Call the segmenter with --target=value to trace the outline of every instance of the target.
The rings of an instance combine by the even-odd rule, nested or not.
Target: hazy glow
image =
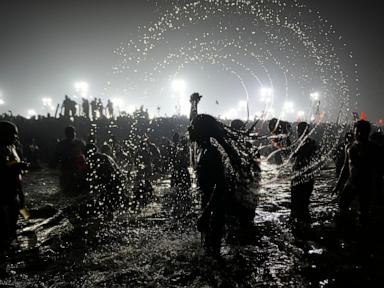
[[[234,119],[238,118],[238,113],[237,109],[233,108],[230,109],[223,114],[223,118],[226,119]]]
[[[264,120],[265,119],[273,118],[275,114],[275,112],[274,108],[269,108],[265,110]]]
[[[187,86],[185,81],[181,79],[176,79],[171,82],[172,89],[176,94],[177,101],[176,110],[176,114],[187,115],[189,114],[190,106],[190,104],[188,98],[186,94],[186,86]]]
[[[247,101],[245,100],[240,100],[238,103],[236,108],[232,108],[228,110],[222,115],[224,119],[237,119],[239,118],[243,120],[246,120],[246,115]]]
[[[297,116],[300,118],[303,118],[305,114],[305,112],[301,110],[297,112]]]
[[[43,97],[42,100],[43,106],[52,106],[52,99],[50,98]]]
[[[186,82],[184,80],[180,79],[176,79],[172,81],[172,89],[176,92],[180,93],[181,92],[185,92],[186,88]]]
[[[286,113],[293,113],[294,111],[294,103],[291,101],[286,101],[283,106],[283,111],[284,115]]]
[[[247,101],[243,100],[240,100],[238,103],[239,110],[240,109],[245,109],[247,106]]]
[[[2,99],[0,99],[0,105],[4,105],[5,103],[6,102]]]
[[[320,97],[320,96],[319,92],[314,92],[310,93],[310,99],[313,101],[318,101]]]
[[[76,93],[80,96],[84,98],[86,98],[88,97],[89,85],[87,82],[83,81],[79,81],[74,84],[74,86]]]
[[[112,98],[111,101],[112,102],[114,106],[119,108],[123,107],[124,103],[124,100],[121,98]]]
[[[265,103],[271,103],[273,99],[273,90],[272,88],[263,87],[260,91],[261,96],[260,100]]]
[[[125,109],[125,110],[128,114],[132,114],[136,109],[137,108],[133,105],[128,105]]]
[[[37,115],[36,111],[33,109],[29,109],[27,112],[29,118],[33,118],[32,117]]]

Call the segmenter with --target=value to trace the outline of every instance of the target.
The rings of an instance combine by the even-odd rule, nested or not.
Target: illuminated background
[[[12,111],[25,116],[53,111],[67,93],[71,97],[100,97],[105,101],[110,97],[121,109],[129,112],[140,105],[147,107],[152,115],[188,113],[188,95],[196,91],[204,95],[200,111],[229,118],[246,118],[248,101],[250,117],[265,112],[291,120],[299,118],[309,119],[314,103],[309,95],[318,92],[322,108],[330,120],[335,120],[338,110],[366,112],[369,120],[376,122],[383,117],[384,100],[381,94],[383,79],[383,26],[378,2],[348,1],[304,1],[307,7],[301,7],[300,1],[267,1],[270,5],[250,1],[242,6],[234,1],[222,1],[223,11],[219,11],[220,5],[212,1],[122,1],[15,1],[1,2],[0,15],[0,112]],[[301,32],[308,33],[309,40],[319,44],[318,50],[309,52],[307,43]],[[143,42],[146,37],[154,37],[162,32],[158,39],[152,38],[153,50],[146,51],[151,45],[151,41]],[[283,18],[288,18],[288,26],[299,21],[289,34]],[[316,57],[318,61],[326,60],[332,63],[313,64]],[[252,5],[260,10],[248,15]],[[273,94],[273,104],[269,104],[268,92]],[[182,9],[175,15],[175,5]],[[340,81],[344,81],[346,88],[341,87]],[[193,8],[190,3],[200,3]],[[268,15],[270,7],[273,15]]]

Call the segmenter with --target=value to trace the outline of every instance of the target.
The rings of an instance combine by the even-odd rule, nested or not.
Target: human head
[[[230,127],[235,130],[243,130],[245,126],[245,124],[242,120],[238,119],[234,119],[236,120],[232,120],[230,124]]]
[[[6,145],[4,146],[15,144],[18,138],[18,130],[16,125],[11,122],[7,121],[0,121],[0,145]]]
[[[67,139],[72,140],[76,137],[76,132],[74,127],[72,126],[67,126],[65,129],[65,135]]]
[[[306,135],[309,131],[309,126],[307,122],[299,122],[297,126],[298,136],[299,138],[303,136],[304,132]]]
[[[112,155],[112,149],[110,145],[106,143],[104,143],[101,147],[100,152],[104,154],[111,155]]]
[[[269,120],[268,126],[271,133],[272,131],[272,133],[275,132],[277,129],[277,124],[279,120],[276,118],[271,118],[273,119]]]
[[[192,120],[190,125],[188,129],[190,140],[193,142],[201,143],[208,140],[212,137],[218,139],[223,132],[220,126],[219,122],[217,122],[215,118],[209,115],[205,114],[199,114]]]
[[[354,136],[357,141],[361,142],[368,141],[371,128],[371,126],[369,122],[364,120],[358,120],[354,125]]]

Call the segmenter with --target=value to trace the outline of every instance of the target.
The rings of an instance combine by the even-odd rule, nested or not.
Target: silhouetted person
[[[196,92],[194,92],[194,93],[190,95],[190,101],[191,105],[190,114],[190,119],[189,117],[190,123],[198,114],[198,105],[201,100],[202,97],[203,96]],[[197,159],[196,161],[197,150],[196,143],[193,143],[190,147],[190,160],[192,167],[195,167],[196,165]]]
[[[218,122],[210,115],[200,114],[193,119],[188,129],[191,141],[196,142],[200,149],[196,170],[198,185],[201,192],[202,206],[202,214],[198,221],[198,229],[202,235],[202,241],[207,253],[215,256],[219,256],[224,227],[229,217],[237,222],[239,227],[228,227],[231,229],[235,228],[236,232],[241,236],[252,232],[255,209],[253,195],[250,191],[249,183],[257,178],[258,171],[251,171],[253,170],[249,153],[245,158],[241,158],[239,153],[231,140],[234,135],[230,135],[230,129]],[[243,149],[242,152],[247,153]]]
[[[72,104],[72,100],[67,96],[69,95],[65,95],[65,98],[62,104],[61,110],[65,109],[64,110],[64,117],[68,118],[70,117],[70,113]]]
[[[153,167],[154,158],[159,157],[159,152],[156,146],[148,140],[146,136],[142,136],[139,141],[134,162],[136,173],[133,183],[134,187],[133,191],[134,195],[134,201],[137,209],[140,209],[149,203],[152,198],[153,194],[153,187],[151,181],[153,177]]]
[[[93,144],[86,144],[88,173],[87,180],[90,187],[91,202],[88,213],[100,216],[111,213],[118,208],[124,208],[128,202],[125,194],[122,174],[119,167],[116,163],[113,158],[106,154],[97,151],[97,147]]]
[[[346,157],[340,176],[332,193],[339,193],[339,204],[341,220],[344,220],[349,214],[350,207],[353,200],[357,199],[359,206],[360,218],[360,222],[365,228],[369,222],[370,210],[374,197],[377,193],[378,185],[377,179],[382,179],[383,175],[384,156],[383,151],[380,147],[369,140],[371,126],[369,122],[363,120],[359,120],[354,125],[353,131],[354,133],[354,140],[347,150]]]
[[[335,159],[336,171],[336,177],[338,178],[340,175],[341,170],[344,164],[345,160],[346,151],[353,141],[354,139],[353,133],[351,132],[347,132],[344,137],[344,141],[337,146],[336,151]]]
[[[97,101],[97,109],[99,113],[99,117],[103,117],[104,115],[104,107],[101,99],[100,97]]]
[[[68,195],[75,195],[79,193],[84,187],[85,173],[86,169],[85,158],[85,148],[83,142],[77,139],[76,138],[76,132],[73,126],[69,126],[65,128],[65,139],[59,142],[57,148],[56,154],[56,158],[60,165],[61,175],[60,179],[60,183],[64,193]]]
[[[289,136],[291,132],[291,126],[288,122],[282,121],[276,118],[272,118],[268,123],[269,131],[272,133],[271,142],[275,150],[272,153],[272,157],[269,158],[273,164],[277,164],[279,165],[283,163],[283,156],[286,155],[285,149],[292,144]]]
[[[72,100],[70,101],[70,105],[69,109],[70,107],[71,116],[74,117],[76,116],[77,112],[77,106],[76,108],[77,104],[76,101]]]
[[[89,119],[90,119],[90,113],[89,100],[85,98],[82,98],[82,106],[83,116]]]
[[[309,125],[305,122],[300,122],[297,127],[299,140],[298,147],[292,156],[293,164],[292,170],[293,174],[291,182],[291,217],[293,221],[297,221],[300,224],[310,224],[310,219],[311,221],[309,210],[310,197],[314,187],[314,168],[318,146],[316,142],[307,135],[310,131]]]
[[[97,98],[94,98],[90,103],[91,109],[92,119],[93,121],[96,120],[98,108],[98,103]]]
[[[32,143],[26,147],[26,157],[31,166],[31,169],[41,169],[41,167],[39,163],[39,147],[36,143],[36,142],[35,138],[32,138]]]
[[[201,202],[202,214],[198,222],[198,229],[202,234],[202,241],[207,253],[216,256],[220,256],[221,243],[224,231],[226,208],[228,200],[228,190],[226,184],[224,172],[224,167],[221,154],[218,150],[211,142],[211,138],[214,138],[218,128],[214,127],[208,126],[208,122],[216,121],[205,115],[196,115],[193,119],[189,128],[189,137],[192,142],[196,142],[200,150],[196,169],[198,184],[201,194]]]
[[[190,174],[188,169],[189,165],[189,148],[186,137],[180,137],[176,132],[173,137],[173,144],[171,156],[171,165],[172,169],[171,176],[171,184],[173,196],[174,204],[173,211],[175,215],[180,216],[184,215],[188,212],[191,207],[192,203],[191,202],[192,200],[190,188],[191,188],[191,181]]]
[[[114,109],[112,101],[109,98],[107,101],[106,107],[108,114],[109,118],[113,118],[114,114]]]
[[[1,185],[0,194],[0,274],[5,274],[5,251],[9,248],[12,241],[16,240],[16,227],[19,211],[20,209],[24,207],[24,195],[22,190],[21,179],[22,171],[28,169],[29,165],[21,161],[16,149],[16,145],[18,138],[18,129],[13,123],[6,121],[0,121],[0,181]]]
[[[242,120],[238,119],[235,119],[231,121],[230,126],[231,128],[236,130],[239,131],[244,130],[245,128],[245,124]]]
[[[289,137],[291,133],[291,124],[285,121],[280,120],[276,118],[273,118],[269,121],[268,126],[270,131],[272,135],[281,136],[281,138],[277,138],[277,140],[275,140],[276,144],[279,148],[286,147],[287,147],[291,145],[290,137]]]

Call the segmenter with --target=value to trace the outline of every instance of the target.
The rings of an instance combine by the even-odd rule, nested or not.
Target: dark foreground
[[[221,261],[204,257],[200,248],[199,235],[195,228],[198,210],[197,196],[192,213],[181,219],[172,218],[164,207],[164,195],[169,192],[169,182],[166,178],[156,183],[156,201],[138,214],[124,212],[102,219],[91,218],[85,221],[77,216],[85,211],[78,210],[81,199],[64,198],[59,192],[57,185],[57,172],[45,169],[30,173],[25,179],[25,189],[28,206],[32,210],[33,219],[20,221],[19,238],[22,248],[9,258],[10,277],[0,282],[0,287],[375,287],[379,287],[384,273],[384,250],[382,233],[362,233],[365,237],[339,232],[333,224],[336,205],[329,194],[334,184],[333,169],[324,170],[318,177],[311,208],[314,223],[311,233],[294,237],[289,222],[289,177],[283,175],[275,180],[276,170],[266,165],[263,170],[263,183],[255,224],[258,230],[254,242],[247,246],[229,245],[223,247]],[[377,227],[384,227],[381,221],[377,221]]]

